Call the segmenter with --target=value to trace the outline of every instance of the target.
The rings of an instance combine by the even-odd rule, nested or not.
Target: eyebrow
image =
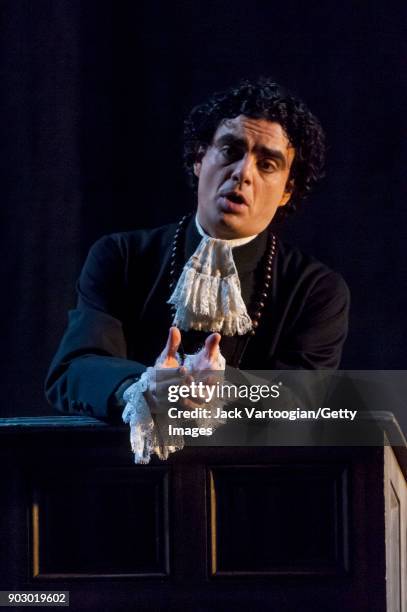
[[[256,153],[260,153],[264,157],[269,157],[279,161],[282,168],[285,169],[287,162],[286,158],[280,150],[276,149],[270,149],[269,147],[263,146],[255,146],[254,149]],[[216,139],[214,143],[217,146],[221,146],[231,144],[243,148],[247,148],[247,141],[234,135],[229,133],[230,134],[225,134]]]

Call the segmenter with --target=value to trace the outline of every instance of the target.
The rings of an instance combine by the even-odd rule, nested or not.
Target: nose
[[[232,175],[232,179],[241,185],[244,184],[250,185],[252,183],[253,163],[252,157],[247,153],[234,164]]]

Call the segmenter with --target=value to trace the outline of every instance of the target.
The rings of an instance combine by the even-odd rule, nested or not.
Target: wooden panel
[[[71,609],[76,611],[133,609],[142,612],[158,609],[169,611],[192,609],[196,612],[259,609],[344,612],[382,612],[395,609],[386,604],[386,592],[403,596],[405,568],[405,483],[390,448],[234,447],[185,448],[164,463],[155,458],[149,466],[134,466],[129,450],[127,429],[58,427],[59,417],[47,428],[0,426],[0,532],[0,554],[1,580],[4,589],[19,590],[57,589],[71,591]],[[243,474],[226,493],[220,517],[230,528],[229,538],[222,542],[222,521],[217,521],[223,469],[227,485],[233,471]],[[292,564],[289,550],[283,550],[285,560],[275,554],[275,544],[287,531],[291,538]],[[389,453],[395,469],[391,478],[384,478],[384,452]],[[346,558],[348,504],[350,519],[349,523],[350,571],[341,574]],[[385,548],[385,499],[383,483],[391,483],[390,512],[386,502],[387,539]],[[171,573],[168,577],[168,513],[171,518]],[[213,525],[215,560],[212,565],[209,523]],[[397,542],[393,567],[400,567],[400,574],[390,568],[392,543]],[[236,538],[236,562],[230,554],[230,539]],[[32,534],[32,517],[37,508],[37,534]],[[251,486],[264,492],[257,497],[248,495]],[[315,511],[317,518],[312,525],[305,517]],[[246,545],[247,563],[238,543]],[[311,500],[314,493],[320,501],[320,508]],[[37,549],[35,577],[32,556]],[[87,559],[89,544],[95,558]],[[300,534],[301,523],[309,533]],[[273,513],[280,518],[273,526]],[[256,508],[264,500],[265,510]],[[260,563],[253,557],[258,549]],[[207,485],[214,486],[210,496]]]
[[[55,472],[46,472],[33,484],[32,515],[32,564],[34,577],[57,576],[74,576],[139,575],[143,576],[164,575],[169,572],[168,527],[168,496],[167,469],[144,467],[128,469],[96,469],[61,471],[55,479]]]
[[[406,537],[407,525],[407,487],[406,482],[391,448],[386,446],[385,451],[384,492],[385,498],[385,525],[386,547],[386,578],[387,608],[392,612],[407,612],[407,541]]]
[[[294,465],[289,467],[276,466],[224,467],[212,468],[209,473],[211,518],[210,523],[210,538],[212,554],[211,565],[211,575],[248,574],[327,574],[344,572],[347,567],[348,536],[347,531],[347,481],[345,468]]]

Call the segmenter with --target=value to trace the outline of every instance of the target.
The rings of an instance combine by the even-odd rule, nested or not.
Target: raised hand
[[[164,413],[167,408],[168,387],[171,385],[179,385],[185,382],[186,369],[180,363],[178,359],[177,352],[181,342],[181,335],[180,330],[176,327],[170,327],[166,345],[159,357],[158,357],[154,366],[155,374],[151,380],[149,387],[144,394],[152,413]]]
[[[168,395],[168,386],[173,385],[189,384],[194,381],[201,380],[205,381],[209,384],[216,382],[219,378],[214,374],[209,376],[209,372],[218,372],[224,369],[224,360],[220,352],[219,345],[221,337],[219,333],[213,333],[206,339],[204,347],[197,354],[188,356],[184,367],[176,354],[181,342],[181,334],[179,329],[171,326],[166,345],[158,358],[154,367],[156,374],[145,394],[147,400],[153,413],[164,413],[168,407],[166,399]],[[195,398],[194,400],[188,399],[183,399],[178,403],[184,408],[192,408],[200,405],[204,402],[204,398]]]

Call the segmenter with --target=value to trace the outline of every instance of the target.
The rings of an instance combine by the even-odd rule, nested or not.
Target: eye
[[[274,172],[277,168],[275,161],[269,158],[264,158],[259,161],[258,165],[260,169],[261,170],[265,172],[270,173]]]
[[[221,147],[220,151],[223,155],[224,157],[228,158],[232,157],[232,147],[229,145],[225,145]]]
[[[228,144],[230,145],[224,145],[220,148],[220,152],[226,161],[229,162],[236,161],[241,156],[241,152],[238,147]]]

